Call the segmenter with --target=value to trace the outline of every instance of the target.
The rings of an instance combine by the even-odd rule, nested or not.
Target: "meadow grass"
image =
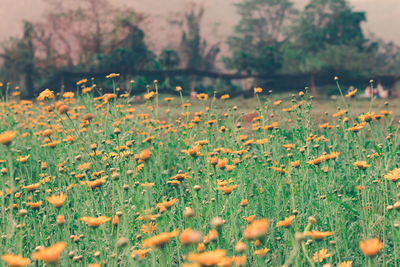
[[[156,89],[145,94],[146,103],[132,103],[128,94],[106,94],[100,97],[93,97],[93,87],[86,87],[86,80],[77,83],[83,95],[69,92],[57,97],[49,90],[41,93],[36,102],[11,98],[0,103],[0,151],[1,239],[0,256],[11,266],[39,266],[45,262],[50,265],[71,266],[323,266],[399,266],[399,207],[397,181],[400,177],[399,160],[399,127],[390,104],[379,101],[352,100],[344,97],[333,103],[314,101],[306,91],[287,97],[272,95],[260,96],[261,89],[255,89],[256,98],[229,100],[229,96],[218,98],[202,94],[197,100],[159,95]]]

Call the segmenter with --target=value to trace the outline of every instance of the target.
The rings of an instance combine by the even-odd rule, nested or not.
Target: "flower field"
[[[151,266],[400,266],[400,194],[398,190],[400,176],[399,159],[400,154],[399,123],[393,117],[390,104],[373,105],[373,98],[364,108],[363,112],[355,112],[349,102],[352,92],[341,98],[341,106],[335,113],[323,115],[321,124],[313,113],[313,99],[307,91],[301,91],[285,102],[263,93],[261,88],[254,89],[256,107],[249,114],[230,104],[229,95],[218,97],[199,94],[196,100],[185,99],[179,86],[175,97],[160,97],[156,82],[144,96],[146,103],[136,104],[130,100],[129,92],[122,93],[114,87],[114,93],[97,95],[95,86],[85,79],[77,82],[77,91],[56,95],[50,90],[43,91],[36,100],[20,100],[17,93],[0,103],[0,236],[1,266]],[[119,75],[112,74],[107,77],[117,83]]]

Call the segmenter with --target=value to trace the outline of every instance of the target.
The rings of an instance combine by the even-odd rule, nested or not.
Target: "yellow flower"
[[[9,265],[7,266],[15,267],[19,267],[26,266],[31,264],[31,261],[27,258],[22,257],[22,255],[5,254],[1,256],[1,259],[7,263]]]
[[[254,93],[262,93],[263,89],[258,87],[256,88],[254,88]]]
[[[31,155],[28,155],[24,157],[22,156],[20,156],[15,160],[22,163],[26,163],[30,156]]]
[[[371,166],[372,165],[367,164],[367,161],[357,161],[353,163],[354,166],[360,169],[363,169],[364,170]]]
[[[176,229],[171,232],[165,232],[155,236],[143,240],[143,247],[160,247],[164,245],[169,242],[170,239],[177,236],[179,234],[179,230],[177,229]]]
[[[390,181],[396,182],[399,178],[400,180],[400,168],[396,168],[394,169],[388,173],[384,175],[384,178]]]
[[[336,267],[352,267],[352,263],[354,262],[351,261],[346,261],[341,263]]]
[[[147,100],[152,98],[155,94],[155,92],[153,91],[149,92],[144,95],[145,100],[146,98]]]
[[[194,261],[202,265],[203,266],[214,266],[218,264],[222,261],[225,256],[226,252],[226,250],[218,249],[217,250],[204,252],[199,254],[190,253],[188,257],[189,262],[190,261]]]
[[[59,208],[63,205],[67,197],[67,196],[62,193],[58,196],[54,195],[47,198],[45,199],[48,201],[52,204],[55,206],[53,207]]]
[[[197,98],[200,100],[207,100],[208,99],[208,95],[204,93],[201,93],[197,95]]]
[[[350,98],[356,94],[357,93],[357,89],[355,89],[353,90],[344,96],[346,96],[346,98]]]
[[[116,73],[112,73],[108,75],[107,74],[106,78],[113,78],[118,77],[121,75]]]
[[[45,89],[45,90],[41,92],[37,98],[38,101],[42,101],[46,99],[53,99],[54,97],[54,92],[49,90],[50,89]]]
[[[7,146],[11,144],[13,139],[14,139],[17,133],[16,131],[7,131],[0,134],[0,143]]]
[[[85,79],[83,79],[79,80],[76,84],[76,85],[80,85],[85,83],[89,80]]]
[[[332,255],[327,253],[327,249],[322,249],[319,251],[314,253],[313,258],[314,261],[317,262],[323,262],[324,260],[325,259],[331,256]]]
[[[220,97],[221,100],[225,100],[230,98],[230,95],[229,94],[225,94]]]
[[[63,98],[73,98],[75,95],[75,93],[73,92],[66,92],[63,94]]]
[[[42,260],[48,263],[54,263],[58,261],[60,257],[61,253],[62,253],[66,246],[66,242],[60,242],[49,247],[40,249],[36,252],[32,253],[32,258],[36,260]]]
[[[79,219],[81,221],[86,223],[91,227],[95,228],[106,222],[110,221],[111,219],[110,217],[102,216],[98,217],[83,217]]]
[[[359,242],[359,246],[363,253],[367,256],[371,257],[377,255],[378,252],[383,248],[383,244],[380,242],[378,238],[374,238],[376,239],[371,239]]]
[[[276,227],[284,227],[286,228],[290,226],[292,221],[295,219],[295,216],[293,215],[291,216],[287,218],[286,218],[282,221],[277,222]]]
[[[252,240],[261,238],[265,236],[267,232],[269,224],[269,220],[267,219],[261,219],[259,220],[254,221],[245,229],[244,233],[244,237],[247,239]]]
[[[306,237],[307,236],[310,236],[315,240],[319,241],[324,239],[324,238],[332,235],[333,233],[328,231],[326,232],[322,232],[314,230],[310,232],[306,231],[308,232],[305,232]]]

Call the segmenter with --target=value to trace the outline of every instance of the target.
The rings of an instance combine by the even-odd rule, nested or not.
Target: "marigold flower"
[[[230,95],[229,94],[225,94],[220,97],[221,100],[225,100],[230,98]]]
[[[7,263],[9,267],[20,267],[30,265],[31,263],[30,259],[22,257],[22,255],[5,254],[1,256],[1,259]]]
[[[41,184],[40,182],[38,183],[37,183],[25,186],[22,186],[23,189],[27,189],[29,191],[33,191],[37,189]]]
[[[217,250],[204,252],[199,254],[190,253],[188,257],[189,262],[190,261],[194,261],[202,265],[203,266],[213,266],[219,264],[221,260],[225,257],[226,253],[226,250],[218,249]]]
[[[270,249],[266,248],[262,248],[264,249],[255,250],[254,253],[256,255],[261,256],[265,256],[268,251],[270,251]]]
[[[152,152],[151,154],[151,150],[147,149],[143,150],[142,150],[139,155],[139,159],[143,161],[144,161],[148,160],[151,156]]]
[[[345,95],[346,98],[350,98],[354,96],[357,92],[358,89],[355,89],[351,91]]]
[[[388,173],[384,175],[384,178],[390,181],[396,182],[399,178],[400,180],[400,168],[396,168],[394,169]]]
[[[262,93],[263,89],[258,87],[256,88],[254,88],[254,93],[258,94],[256,93]]]
[[[363,169],[364,170],[371,166],[372,165],[367,164],[367,161],[357,161],[353,163],[354,166],[360,169]]]
[[[46,262],[47,263],[53,263],[57,262],[60,258],[61,253],[62,253],[66,246],[66,242],[60,242],[49,247],[40,249],[36,252],[32,253],[32,258],[36,260],[42,260]]]
[[[43,203],[43,201],[38,201],[40,202],[28,202],[27,201],[26,206],[33,208],[31,209],[38,209]]]
[[[262,238],[266,235],[268,228],[269,224],[269,220],[267,219],[261,219],[259,220],[254,221],[245,229],[244,233],[244,237],[247,239],[252,240]]]
[[[107,74],[106,78],[113,78],[118,77],[121,75],[116,73],[112,73],[108,75]]]
[[[30,156],[31,155],[27,155],[27,156],[22,157],[24,156],[20,156],[15,160],[21,163],[26,163]]]
[[[185,245],[188,244],[194,244],[199,243],[203,241],[203,237],[201,233],[201,232],[187,228],[181,232],[179,239],[181,243]]]
[[[177,229],[176,229],[171,232],[165,232],[155,236],[145,239],[142,244],[143,244],[143,247],[161,247],[167,243],[168,243],[171,238],[175,237],[179,234],[179,230]]]
[[[197,95],[197,98],[200,100],[207,100],[208,99],[208,95],[204,93],[201,93]]]
[[[352,263],[354,262],[351,261],[346,261],[341,263],[336,267],[352,267]]]
[[[295,218],[295,215],[293,215],[291,216],[286,218],[282,221],[277,222],[276,227],[284,227],[286,228],[290,226],[292,222]]]
[[[7,131],[0,134],[0,143],[7,146],[11,144],[13,139],[14,139],[17,133],[16,131]]]
[[[86,83],[88,81],[85,77],[85,79],[82,79],[77,82],[76,81],[76,85],[80,85]]]
[[[62,193],[61,194],[57,196],[55,195],[51,196],[45,199],[53,205],[55,206],[53,207],[59,208],[63,205],[67,197],[67,196]]]
[[[149,92],[144,95],[145,100],[146,98],[147,100],[152,98],[155,94],[155,92],[153,91]]]
[[[67,92],[63,93],[62,97],[65,98],[72,98],[76,95],[75,94],[74,92]]]
[[[315,240],[319,241],[324,239],[326,237],[333,235],[333,233],[328,231],[326,232],[322,232],[314,230],[310,232],[308,231],[307,230],[304,234],[307,236],[310,236]]]
[[[54,97],[54,92],[49,90],[50,89],[45,89],[45,90],[41,92],[37,98],[38,101],[42,101],[46,99],[53,99]]]
[[[101,217],[83,217],[79,219],[79,220],[88,224],[88,226],[95,228],[100,226],[102,224],[111,220],[111,218],[109,217],[103,216],[99,216]]]
[[[314,261],[317,262],[323,262],[324,260],[325,259],[331,256],[331,254],[327,253],[327,249],[322,249],[319,251],[314,253],[313,258]]]
[[[145,249],[133,250],[131,253],[131,257],[134,257],[139,256],[139,259],[144,259],[148,252],[149,252],[153,249],[150,248]]]
[[[366,256],[371,257],[377,255],[378,252],[383,248],[383,244],[380,242],[378,238],[374,238],[376,239],[371,239],[359,242],[359,246],[362,251]]]

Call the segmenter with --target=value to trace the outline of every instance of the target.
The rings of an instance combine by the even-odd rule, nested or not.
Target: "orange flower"
[[[254,253],[256,255],[261,256],[265,256],[268,251],[270,251],[270,249],[266,248],[262,248],[264,249],[255,250]]]
[[[225,186],[217,187],[217,190],[223,191],[224,194],[228,194],[232,193],[233,189],[237,188],[239,186],[237,185],[233,185],[229,186]]]
[[[251,215],[247,217],[243,217],[241,218],[245,220],[249,223],[252,223],[253,222],[256,215]]]
[[[63,205],[67,197],[67,196],[62,193],[58,196],[54,195],[47,198],[45,199],[49,202],[55,206],[53,207],[59,208]]]
[[[102,177],[102,178],[91,181],[81,181],[82,186],[83,185],[86,185],[91,188],[93,189],[99,187],[105,183],[106,181],[107,176],[106,176]]]
[[[27,258],[22,257],[22,255],[15,255],[9,254],[5,254],[1,256],[1,259],[6,262],[9,266],[14,267],[19,267],[26,266],[31,264],[30,260]]]
[[[310,236],[315,240],[319,241],[324,239],[326,237],[333,235],[333,233],[328,231],[326,232],[322,232],[314,230],[310,232],[308,231],[306,231],[305,234],[306,236]]]
[[[27,201],[26,206],[33,208],[31,209],[36,209],[40,207],[43,203],[43,201],[38,201],[40,202],[28,202]]]
[[[27,189],[28,191],[32,191],[37,189],[41,184],[42,183],[36,183],[34,184],[29,185],[25,186],[22,186],[23,189]]]
[[[354,262],[351,261],[346,261],[341,263],[336,267],[352,267],[352,263]]]
[[[258,87],[256,88],[254,88],[254,93],[262,93],[263,89]]]
[[[205,252],[198,254],[190,253],[188,257],[189,262],[190,261],[194,261],[202,265],[203,266],[213,266],[219,264],[221,260],[225,257],[226,251],[227,250],[218,249],[217,250]]]
[[[79,219],[80,221],[85,222],[91,227],[97,227],[106,222],[110,221],[111,219],[110,217],[102,216],[98,217],[83,217]]]
[[[155,236],[143,240],[143,247],[161,247],[167,243],[168,243],[171,238],[175,237],[179,234],[179,230],[177,229],[176,229],[171,232],[165,232]]]
[[[204,237],[203,242],[203,243],[208,244],[210,242],[218,239],[218,232],[214,229],[208,231],[210,232]]]
[[[202,235],[199,231],[191,230],[189,227],[181,232],[179,239],[182,244],[193,244],[200,243],[203,239]]]
[[[148,160],[151,156],[151,151],[148,149],[144,149],[146,150],[141,151],[139,155],[139,159],[143,161],[144,161]]]
[[[197,98],[200,100],[207,100],[208,99],[208,95],[204,93],[201,93],[197,95]]]
[[[388,173],[384,175],[384,178],[390,181],[396,182],[399,178],[400,180],[400,168],[396,168],[394,169]]]
[[[380,242],[378,238],[374,238],[376,239],[371,239],[359,242],[359,246],[362,251],[365,255],[370,257],[374,256],[383,248],[383,244]]]
[[[220,97],[221,100],[225,100],[230,98],[230,95],[229,94],[225,94]]]
[[[31,155],[28,155],[24,157],[22,156],[20,156],[15,160],[21,163],[26,163],[30,156]]]
[[[353,163],[354,166],[360,169],[364,170],[371,166],[372,165],[367,164],[367,161],[357,161]]]
[[[346,98],[350,98],[356,94],[357,93],[357,89],[355,89],[351,91],[345,95]]]
[[[0,143],[7,146],[11,144],[12,141],[15,137],[17,133],[16,131],[7,131],[0,134]]]
[[[36,260],[42,260],[48,263],[54,263],[58,261],[60,257],[61,253],[62,253],[66,246],[66,242],[59,242],[49,247],[40,249],[36,252],[32,253],[32,258]]]
[[[327,253],[327,249],[322,249],[319,251],[314,253],[313,258],[314,261],[317,262],[323,262],[324,260],[325,259],[331,256],[331,254]]]
[[[147,254],[147,253],[151,251],[151,248],[147,248],[149,249],[145,249],[133,250],[131,254],[131,257],[134,257],[139,256],[140,259],[143,259]]]
[[[259,220],[254,221],[245,229],[244,233],[244,237],[247,239],[252,240],[261,238],[265,236],[267,232],[269,224],[269,220],[267,219],[261,219]]]
[[[292,221],[296,218],[295,217],[294,215],[291,216],[286,218],[282,221],[277,222],[276,227],[284,227],[286,228],[290,226]]]

